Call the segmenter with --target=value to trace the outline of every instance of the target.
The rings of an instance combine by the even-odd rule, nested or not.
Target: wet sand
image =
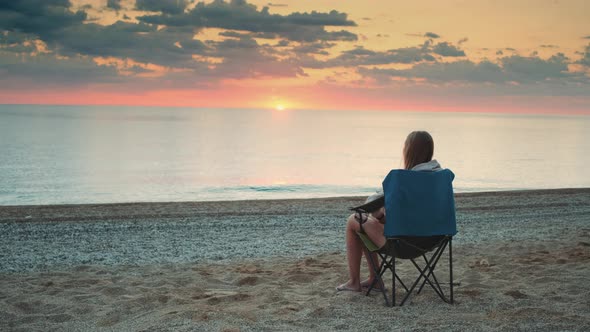
[[[361,197],[302,200],[163,203],[0,207],[0,331],[100,331],[117,330],[140,331],[177,331],[376,330],[499,330],[590,331],[590,188],[461,194],[457,195],[458,234],[453,241],[455,281],[461,284],[455,288],[456,305],[443,304],[429,288],[403,307],[386,308],[379,293],[368,296],[349,292],[337,293],[333,288],[347,279],[344,251],[344,221],[348,213],[347,208],[363,201]],[[400,267],[402,277],[413,274],[412,265],[405,261]],[[439,279],[448,280],[446,274],[440,274]]]

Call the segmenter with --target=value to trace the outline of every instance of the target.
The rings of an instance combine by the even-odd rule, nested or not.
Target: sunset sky
[[[266,1],[104,0],[23,0],[0,2],[0,103],[141,105],[240,108],[333,109],[425,111],[460,111],[546,113],[590,113],[590,6],[587,0],[493,0],[406,1],[378,0],[351,1],[303,0],[270,2]]]

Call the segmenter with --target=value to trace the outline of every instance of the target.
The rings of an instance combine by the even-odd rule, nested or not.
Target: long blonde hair
[[[419,164],[431,161],[432,159],[434,148],[434,144],[433,139],[429,133],[425,131],[412,131],[407,137],[404,146],[403,152],[405,169],[409,170]]]

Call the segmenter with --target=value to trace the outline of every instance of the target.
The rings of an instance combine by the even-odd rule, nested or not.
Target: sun
[[[285,110],[285,106],[282,104],[278,104],[275,106],[275,110],[279,111],[283,111]]]

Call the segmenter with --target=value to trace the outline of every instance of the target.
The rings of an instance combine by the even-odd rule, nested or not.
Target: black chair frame
[[[388,269],[392,274],[392,288],[391,305],[396,307],[396,279],[404,289],[406,293],[398,306],[403,306],[419,283],[422,282],[417,291],[418,295],[427,283],[443,301],[450,304],[454,304],[453,287],[452,248],[452,236],[445,235],[436,237],[425,237],[420,239],[437,241],[432,246],[422,247],[415,243],[417,237],[396,237],[387,239],[387,244],[382,248],[376,251],[381,259],[381,263],[378,267],[371,254],[368,256],[371,267],[374,271],[376,276],[372,284],[366,291],[367,297],[377,284],[381,285],[380,290],[383,294],[386,306],[391,306],[384,287],[383,276]],[[396,258],[405,259],[409,259],[413,265],[419,271],[419,275],[409,289],[404,283],[396,272]],[[434,272],[437,265],[443,253],[448,246],[449,270],[449,297],[446,296]],[[421,256],[425,264],[421,266],[415,260]],[[427,253],[433,251],[429,258]]]

